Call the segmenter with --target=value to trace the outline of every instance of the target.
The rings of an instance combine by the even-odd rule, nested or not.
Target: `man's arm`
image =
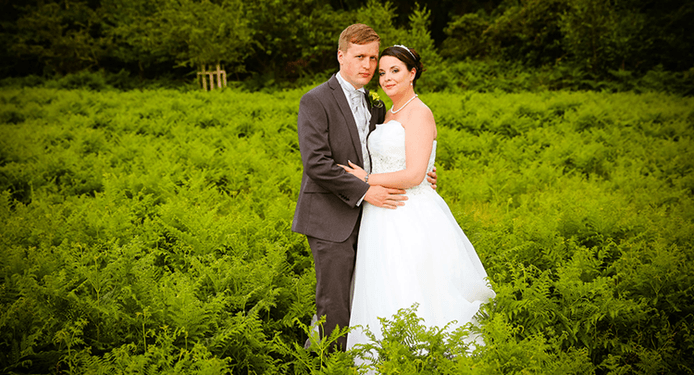
[[[297,126],[302,162],[306,173],[310,179],[327,192],[332,193],[348,205],[355,207],[362,199],[378,207],[395,208],[403,203],[407,198],[404,190],[387,188],[380,186],[371,186],[363,181],[345,172],[334,159],[328,135],[329,119],[325,108],[318,97],[314,96],[315,92],[310,92],[302,97],[300,104]]]
[[[329,138],[329,125],[337,126],[341,124],[331,124],[326,109],[317,92],[312,91],[302,97],[300,104],[297,126],[299,138],[299,143],[304,169],[309,178],[322,189],[333,194],[350,206],[355,206],[359,200],[364,196],[369,188],[368,184],[346,173],[336,162]]]
[[[437,178],[436,169],[437,168],[433,167],[433,170],[427,173],[427,180],[431,185],[431,186],[435,191],[437,187]]]
[[[374,206],[385,208],[394,209],[405,204],[404,202],[407,198],[405,190],[399,189],[386,188],[378,185],[370,187],[363,199]]]

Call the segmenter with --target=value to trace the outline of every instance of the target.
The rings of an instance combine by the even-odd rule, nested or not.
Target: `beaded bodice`
[[[372,167],[372,173],[386,173],[406,169],[405,130],[398,121],[392,120],[384,124],[379,124],[373,132],[369,135],[368,142],[369,151],[371,155]],[[426,192],[434,192],[426,178],[420,184],[407,190],[408,195]],[[431,171],[434,165],[436,150],[436,142],[434,139],[432,150],[427,167],[427,171]]]

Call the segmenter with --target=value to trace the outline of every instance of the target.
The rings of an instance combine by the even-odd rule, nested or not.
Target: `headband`
[[[403,45],[395,45],[392,47],[399,47],[404,49],[412,56],[415,61],[417,60],[413,53],[411,52],[409,48]]]

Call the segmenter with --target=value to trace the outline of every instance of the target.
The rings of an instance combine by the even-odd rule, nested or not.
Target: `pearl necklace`
[[[390,108],[392,109],[390,110],[392,114],[395,114],[402,110],[404,108],[413,100],[419,95],[415,94],[412,98],[407,101],[401,108],[395,111],[393,110],[394,106]]]

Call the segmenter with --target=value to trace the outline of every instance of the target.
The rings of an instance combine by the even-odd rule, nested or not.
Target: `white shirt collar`
[[[341,76],[339,72],[335,75],[339,83],[343,90],[346,94],[350,92],[357,91],[361,91],[359,92],[365,93],[365,89],[363,87],[359,89],[355,89],[353,85],[348,82],[342,77]]]

